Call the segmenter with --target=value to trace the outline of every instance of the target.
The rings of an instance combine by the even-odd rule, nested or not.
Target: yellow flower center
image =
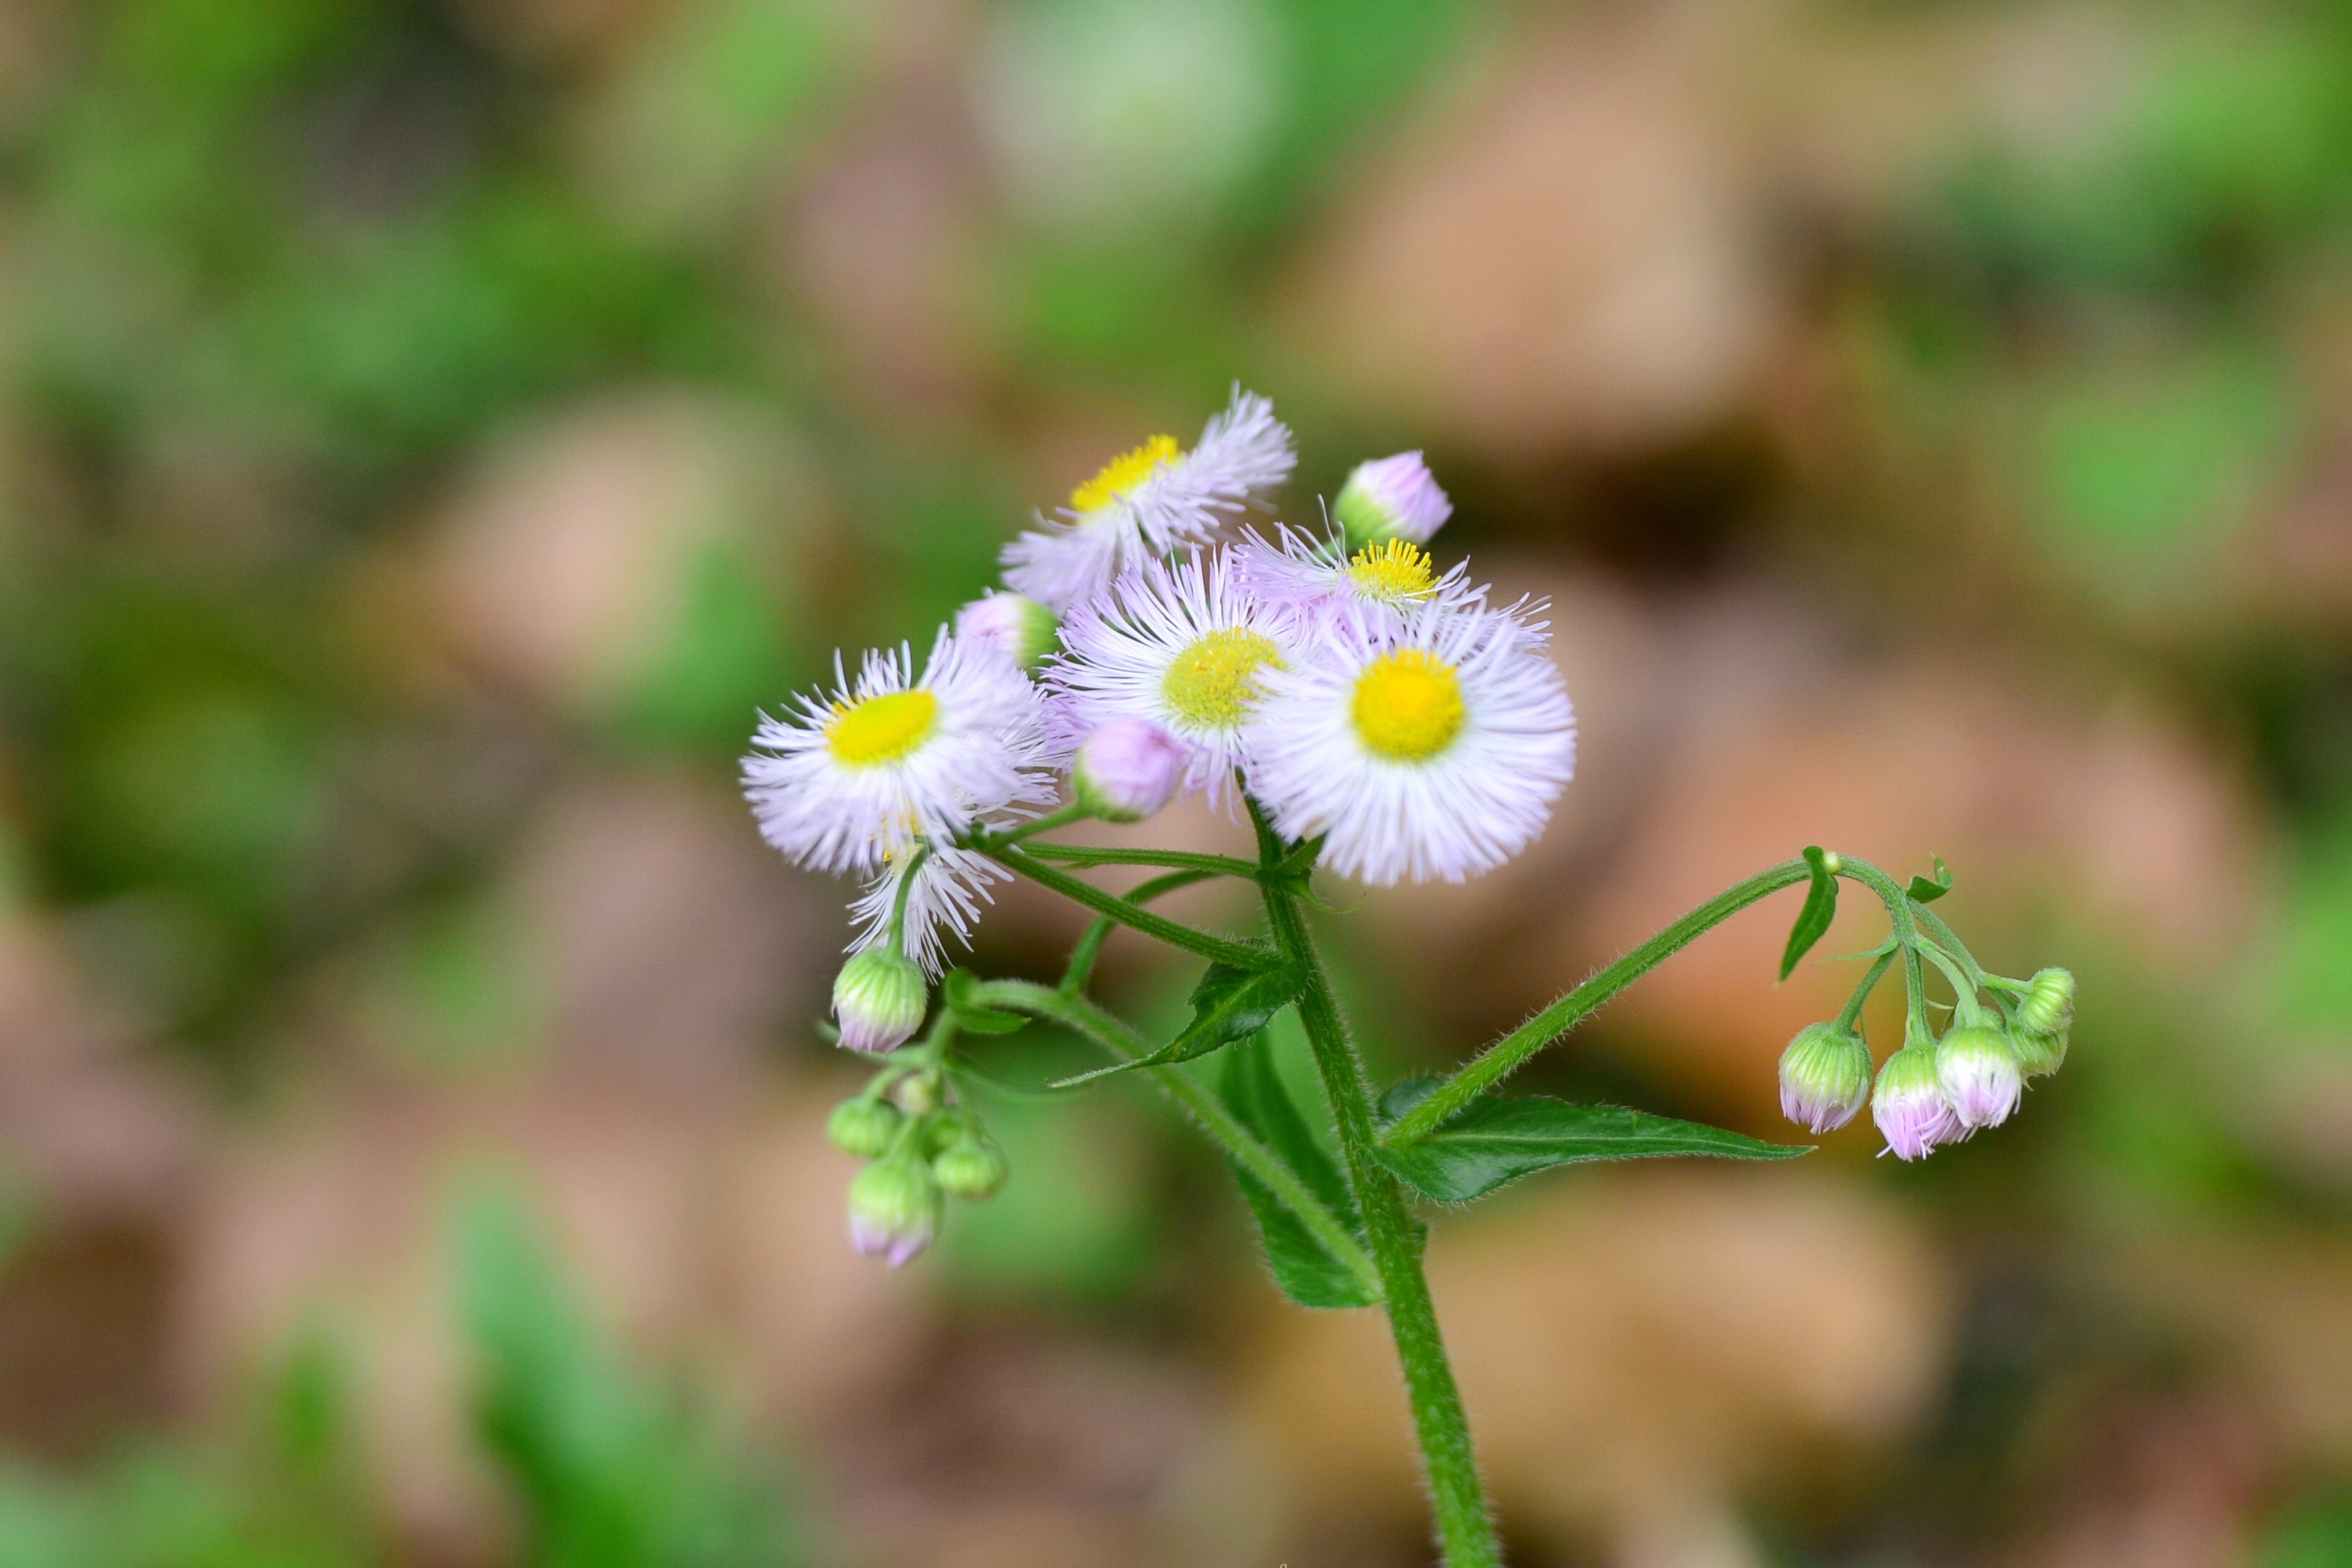
[[[1276,647],[1266,637],[1244,628],[1226,628],[1199,638],[1180,653],[1162,678],[1162,696],[1176,713],[1197,726],[1213,729],[1234,729],[1241,723],[1260,694],[1254,675],[1262,665],[1284,668]]]
[[[1384,655],[1373,660],[1357,679],[1351,707],[1352,722],[1364,742],[1375,754],[1400,761],[1423,761],[1444,750],[1458,733],[1465,713],[1454,668],[1423,650],[1408,648]]]
[[[1347,571],[1357,591],[1365,596],[1391,603],[1429,593],[1433,584],[1431,557],[1410,542],[1399,539],[1368,546],[1355,553]]]
[[[1071,495],[1071,510],[1081,514],[1091,512],[1118,500],[1163,466],[1174,460],[1180,453],[1174,437],[1156,434],[1138,447],[1112,459],[1093,478],[1077,487]]]
[[[847,766],[857,767],[898,762],[911,752],[929,735],[938,715],[938,700],[929,691],[917,689],[870,697],[836,710],[826,726],[826,745],[836,761]]]

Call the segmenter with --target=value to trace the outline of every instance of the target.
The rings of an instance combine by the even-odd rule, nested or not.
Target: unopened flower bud
[[[865,1052],[883,1052],[893,1048],[908,1039],[921,1025],[929,1006],[929,986],[919,965],[893,948],[877,945],[853,955],[838,973],[833,991],[833,1005],[844,1047]]]
[[[944,1214],[941,1190],[927,1163],[904,1155],[880,1160],[866,1167],[852,1183],[848,1196],[848,1230],[853,1246],[861,1255],[884,1257],[893,1268],[902,1266],[927,1247],[936,1236]]]
[[[1935,1047],[1927,1044],[1908,1045],[1892,1054],[1880,1068],[1872,1101],[1874,1121],[1885,1140],[1888,1150],[1906,1162],[1922,1158],[1936,1146],[1964,1137],[1966,1130],[1937,1081]]]
[[[1351,555],[1368,546],[1397,539],[1415,544],[1425,543],[1449,518],[1453,505],[1431,474],[1419,450],[1360,464],[1347,478],[1333,503],[1334,515],[1344,531],[1346,549]]]
[[[2067,1054],[2068,1037],[2065,1034],[2036,1034],[2020,1026],[2010,1032],[2010,1042],[2021,1073],[2025,1079],[2030,1079],[2056,1072],[2063,1064]]]
[[[1818,1134],[1844,1126],[1869,1101],[1872,1080],[1872,1060],[1866,1045],[1855,1032],[1835,1023],[1816,1023],[1798,1032],[1780,1060],[1780,1103],[1785,1117]]]
[[[932,1160],[931,1170],[940,1187],[948,1194],[969,1200],[985,1200],[1001,1189],[1009,1173],[1006,1160],[994,1144],[983,1137],[964,1137],[952,1144]]]
[[[1172,798],[1181,782],[1185,765],[1184,751],[1166,732],[1146,720],[1116,720],[1094,731],[1079,747],[1072,766],[1073,791],[1077,803],[1098,817],[1114,822],[1138,822],[1157,814]]]
[[[861,1095],[842,1101],[832,1112],[827,1124],[827,1136],[836,1148],[849,1154],[871,1160],[888,1151],[900,1128],[902,1118],[898,1109],[886,1100]]]
[[[2035,1035],[2064,1037],[2071,1028],[2074,1009],[2075,980],[2069,971],[2059,968],[2045,968],[2033,975],[2017,1009],[2017,1021],[2023,1030]]]
[[[908,1115],[924,1116],[939,1108],[942,1096],[937,1074],[926,1071],[911,1073],[898,1080],[893,1090],[898,1106]]]
[[[1961,1122],[1970,1130],[1999,1125],[2017,1109],[2022,1087],[2022,1075],[2004,1031],[1997,1025],[1958,1025],[1948,1031],[1934,1050],[1937,1080]]]
[[[996,647],[1020,668],[1034,669],[1056,646],[1059,627],[1056,616],[1045,605],[1017,593],[992,590],[977,600],[967,603],[956,613],[957,636]]]

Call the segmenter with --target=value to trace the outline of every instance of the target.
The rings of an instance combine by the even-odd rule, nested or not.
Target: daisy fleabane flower
[[[1180,451],[1174,437],[1160,434],[1114,460],[1076,490],[1057,519],[1039,518],[1040,529],[1024,531],[1001,554],[1006,585],[1060,614],[1094,597],[1132,564],[1212,539],[1224,518],[1262,499],[1288,477],[1297,460],[1292,433],[1275,417],[1269,401],[1235,386],[1229,407],[1210,419],[1191,452]]]
[[[924,975],[935,980],[944,969],[948,939],[966,947],[982,904],[992,902],[989,884],[1011,880],[1011,874],[976,852],[938,843],[895,856],[850,906],[858,931],[849,949],[854,954],[890,944],[895,931],[897,951],[919,966]]]
[[[1149,558],[1121,576],[1097,600],[1075,609],[1063,624],[1064,652],[1046,665],[1044,680],[1066,723],[1081,735],[1119,721],[1141,720],[1158,727],[1183,751],[1183,790],[1207,793],[1213,805],[1224,800],[1234,768],[1246,761],[1245,733],[1265,676],[1295,657],[1297,617],[1247,593],[1234,576],[1228,557],[1196,553],[1172,566]]]
[[[854,686],[845,677],[836,654],[834,692],[795,697],[796,711],[761,721],[742,766],[742,784],[766,841],[800,865],[832,874],[873,873],[922,842],[949,840],[977,820],[1047,803],[1055,795],[1051,770],[1055,759],[1044,732],[1042,702],[1033,684],[998,649],[956,637],[943,626],[918,679],[910,647],[868,652]]]
[[[1233,572],[1248,592],[1262,600],[1312,614],[1352,604],[1377,613],[1400,613],[1413,605],[1433,605],[1452,610],[1482,602],[1486,589],[1467,584],[1465,563],[1439,574],[1429,554],[1409,540],[1391,539],[1349,552],[1341,539],[1317,540],[1284,526],[1271,542],[1252,532],[1232,546]]]
[[[1517,616],[1497,610],[1423,607],[1400,616],[1376,616],[1349,605],[1327,619],[1295,663],[1264,676],[1265,696],[1250,726],[1250,788],[1286,839],[1328,835],[1322,862],[1339,873],[1372,885],[1465,879],[1502,865],[1539,833],[1574,767],[1574,714],[1560,677]]]

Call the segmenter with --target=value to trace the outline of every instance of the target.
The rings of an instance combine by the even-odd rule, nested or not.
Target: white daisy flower
[[[1274,416],[1269,401],[1235,386],[1229,407],[1209,420],[1195,448],[1182,453],[1172,437],[1160,435],[1115,459],[1076,490],[1058,519],[1039,518],[1041,529],[1025,531],[1004,548],[1001,557],[1007,585],[1060,614],[1097,595],[1131,565],[1212,538],[1224,517],[1259,500],[1289,475],[1297,460],[1293,436]]]
[[[859,931],[849,950],[855,954],[889,944],[896,926],[898,952],[919,965],[927,976],[935,980],[944,969],[948,938],[965,948],[983,904],[993,902],[989,884],[1011,879],[1011,873],[976,852],[934,842],[927,852],[912,851],[895,856],[850,906]]]
[[[1071,728],[1080,735],[1122,720],[1144,720],[1168,733],[1185,752],[1184,789],[1222,801],[1234,768],[1245,761],[1244,733],[1267,672],[1282,668],[1295,655],[1297,617],[1243,591],[1224,559],[1196,554],[1172,566],[1149,558],[1123,575],[1097,601],[1075,609],[1064,623],[1065,652],[1047,664],[1044,679]]]
[[[1414,605],[1432,605],[1456,610],[1483,601],[1487,589],[1466,583],[1466,562],[1439,574],[1430,555],[1412,542],[1397,538],[1370,544],[1350,553],[1339,539],[1316,540],[1284,526],[1271,543],[1252,531],[1233,546],[1233,572],[1248,592],[1264,600],[1313,615],[1351,603],[1376,613],[1396,614]]]
[[[797,711],[762,720],[742,764],[742,784],[766,841],[802,866],[836,874],[873,872],[921,840],[945,841],[981,818],[1052,801],[1054,755],[1042,730],[1042,701],[1031,682],[993,647],[961,640],[942,627],[919,680],[909,648],[869,652],[853,689],[836,654],[834,693],[796,696]]]
[[[1349,606],[1330,616],[1300,658],[1263,676],[1264,696],[1249,729],[1251,789],[1286,837],[1328,837],[1322,859],[1334,870],[1374,885],[1466,879],[1500,866],[1541,832],[1552,802],[1573,773],[1575,732],[1572,710],[1560,678],[1526,626],[1509,611],[1420,609],[1400,616],[1375,616]]]

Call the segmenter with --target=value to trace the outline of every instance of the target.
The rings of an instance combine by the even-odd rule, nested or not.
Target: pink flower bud
[[[1451,515],[1452,503],[1432,476],[1419,450],[1360,464],[1349,476],[1334,502],[1334,512],[1345,533],[1347,549],[1350,553],[1390,540],[1402,540],[1416,545],[1427,542]]]
[[[1968,1132],[1937,1081],[1935,1047],[1925,1043],[1906,1046],[1891,1055],[1880,1068],[1872,1103],[1874,1120],[1886,1142],[1888,1151],[1906,1161],[1922,1158],[1937,1145],[1961,1139]]]
[[[2017,1109],[2023,1083],[2018,1061],[2000,1028],[1983,1025],[1958,1025],[1948,1031],[1935,1049],[1937,1082],[1962,1124],[1971,1129],[2000,1125]]]
[[[1073,766],[1073,785],[1077,801],[1095,815],[1110,821],[1136,822],[1155,815],[1173,797],[1182,779],[1186,759],[1182,747],[1159,727],[1142,720],[1118,720],[1095,730],[1079,747]]]
[[[1057,644],[1058,621],[1052,612],[1035,601],[1017,593],[992,591],[961,606],[955,618],[958,637],[994,645],[1021,669],[1034,669]]]

